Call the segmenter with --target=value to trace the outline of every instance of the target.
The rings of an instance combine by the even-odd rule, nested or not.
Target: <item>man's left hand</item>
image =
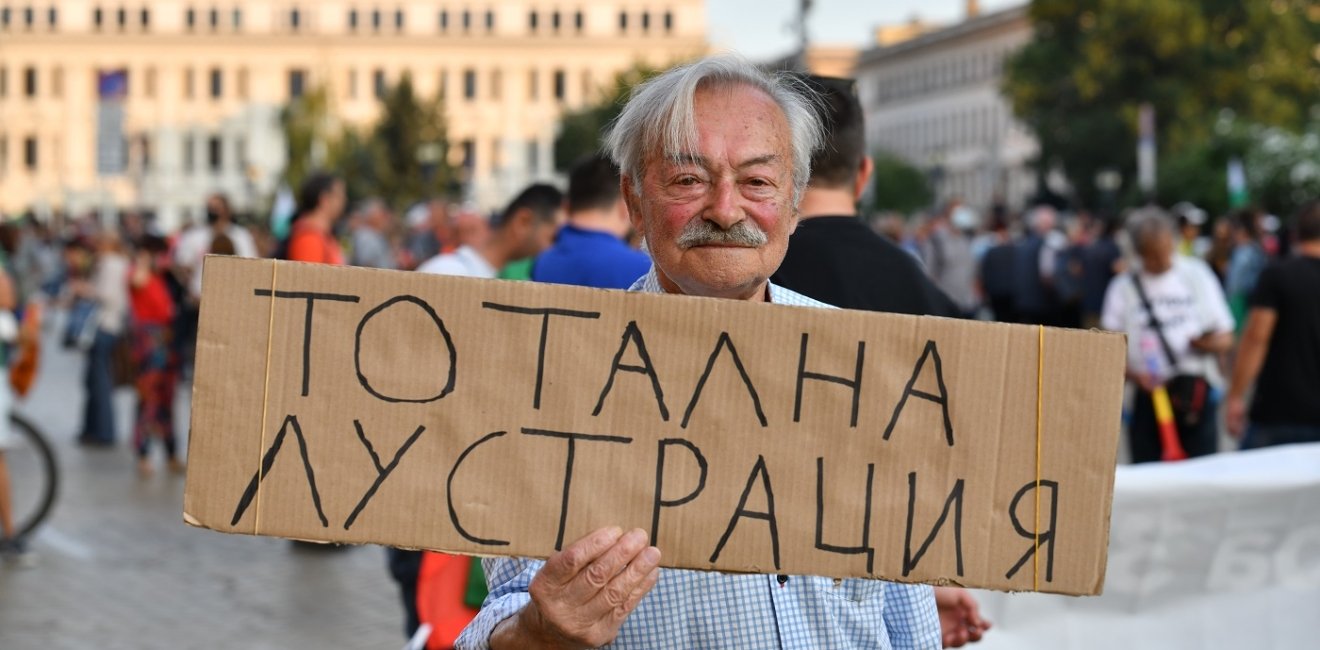
[[[978,603],[968,590],[958,587],[934,587],[935,597],[941,627],[943,647],[948,648],[960,647],[970,642],[978,642],[992,624],[980,616]]]

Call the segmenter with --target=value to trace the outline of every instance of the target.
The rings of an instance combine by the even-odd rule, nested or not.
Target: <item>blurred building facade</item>
[[[329,92],[333,115],[349,123],[367,124],[378,115],[377,95],[408,72],[419,95],[443,97],[453,163],[469,168],[468,198],[485,208],[497,205],[530,181],[552,177],[553,139],[561,111],[592,103],[616,73],[638,62],[662,65],[703,53],[707,49],[704,0],[618,0],[566,3],[544,0],[429,1],[303,0],[152,1],[131,3],[85,0],[42,2],[0,0],[0,212],[61,209],[72,213],[108,206],[152,208],[167,229],[199,213],[205,193],[227,192],[240,209],[255,209],[275,190],[287,156],[277,117],[288,101],[323,85]]]
[[[1012,110],[1000,91],[1006,59],[1030,41],[1031,29],[1026,6],[1017,6],[982,14],[971,1],[964,21],[938,30],[917,22],[905,27],[906,33],[888,33],[889,43],[861,53],[856,70],[859,96],[866,115],[868,148],[890,152],[925,171],[940,202],[957,197],[982,211],[997,200],[1018,209],[1036,192],[1035,174],[1029,164],[1039,149],[1030,131],[1013,117]]]

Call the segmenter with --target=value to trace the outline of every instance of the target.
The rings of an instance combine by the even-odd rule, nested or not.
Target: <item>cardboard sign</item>
[[[1103,586],[1124,366],[1124,340],[1113,334],[370,270],[210,256],[206,262],[184,518],[191,524],[226,532],[431,549],[470,554],[544,557],[605,524],[648,529],[668,567],[964,584],[991,589],[1096,594]]]

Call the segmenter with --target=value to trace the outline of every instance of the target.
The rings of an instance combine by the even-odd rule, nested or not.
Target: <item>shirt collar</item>
[[[769,282],[770,303],[779,304],[827,308],[832,308],[832,306]],[[649,271],[632,285],[628,290],[646,293],[667,293],[658,281],[656,269],[653,264]]]

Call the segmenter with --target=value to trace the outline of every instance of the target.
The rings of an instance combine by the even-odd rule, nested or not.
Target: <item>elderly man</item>
[[[797,206],[808,181],[811,154],[820,141],[821,126],[806,97],[738,58],[715,57],[666,72],[639,88],[609,134],[606,146],[621,169],[621,185],[634,226],[645,234],[655,266],[633,286],[633,290],[821,307],[827,306],[768,282],[782,260],[797,219]],[[459,648],[585,648],[607,645],[618,648],[939,648],[940,628],[930,587],[804,576],[739,575],[659,569],[661,550],[648,545],[645,531],[600,528],[544,561],[498,559],[485,561],[491,592],[482,611],[457,642]]]

